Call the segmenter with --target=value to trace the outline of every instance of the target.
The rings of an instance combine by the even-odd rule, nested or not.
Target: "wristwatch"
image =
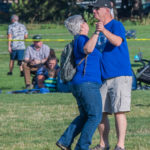
[[[94,34],[99,35],[100,32],[99,31],[95,31]]]

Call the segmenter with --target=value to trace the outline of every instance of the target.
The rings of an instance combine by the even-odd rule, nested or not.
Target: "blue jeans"
[[[80,137],[75,148],[75,150],[88,150],[92,140],[92,137],[96,129],[102,118],[102,105],[100,91],[100,85],[96,83],[86,82],[85,83],[74,85],[72,85],[72,92],[76,99],[78,105],[79,113],[80,113],[78,117],[75,118],[58,141],[61,144],[66,147],[71,147],[71,143],[72,144],[75,137],[80,133],[81,133]]]

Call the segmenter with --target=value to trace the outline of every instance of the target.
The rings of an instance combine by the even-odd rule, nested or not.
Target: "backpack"
[[[83,60],[87,58],[87,56],[80,61],[79,64],[76,65],[75,63],[73,51],[74,43],[74,39],[73,41],[67,44],[64,49],[62,53],[61,52],[60,65],[60,76],[61,80],[65,83],[66,82],[68,82],[72,80],[76,72],[76,67],[81,64]]]

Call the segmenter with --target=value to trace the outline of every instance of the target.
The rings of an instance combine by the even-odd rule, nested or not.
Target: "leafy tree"
[[[69,12],[71,9],[73,5],[68,5],[68,2],[75,2],[75,0],[69,1],[71,0],[49,0],[51,1],[47,0],[18,0],[18,4],[13,3],[12,6],[12,12],[17,13],[15,14],[19,15],[20,19],[27,22],[32,22],[53,21],[62,21],[67,15],[68,17]]]

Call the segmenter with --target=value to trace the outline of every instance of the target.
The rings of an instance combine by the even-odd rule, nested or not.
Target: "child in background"
[[[56,90],[57,76],[59,69],[58,65],[57,64],[57,58],[54,56],[50,57],[49,57],[47,61],[45,66],[43,66],[40,68],[39,69],[37,72],[37,82],[38,88],[48,88],[50,92],[55,92]]]

